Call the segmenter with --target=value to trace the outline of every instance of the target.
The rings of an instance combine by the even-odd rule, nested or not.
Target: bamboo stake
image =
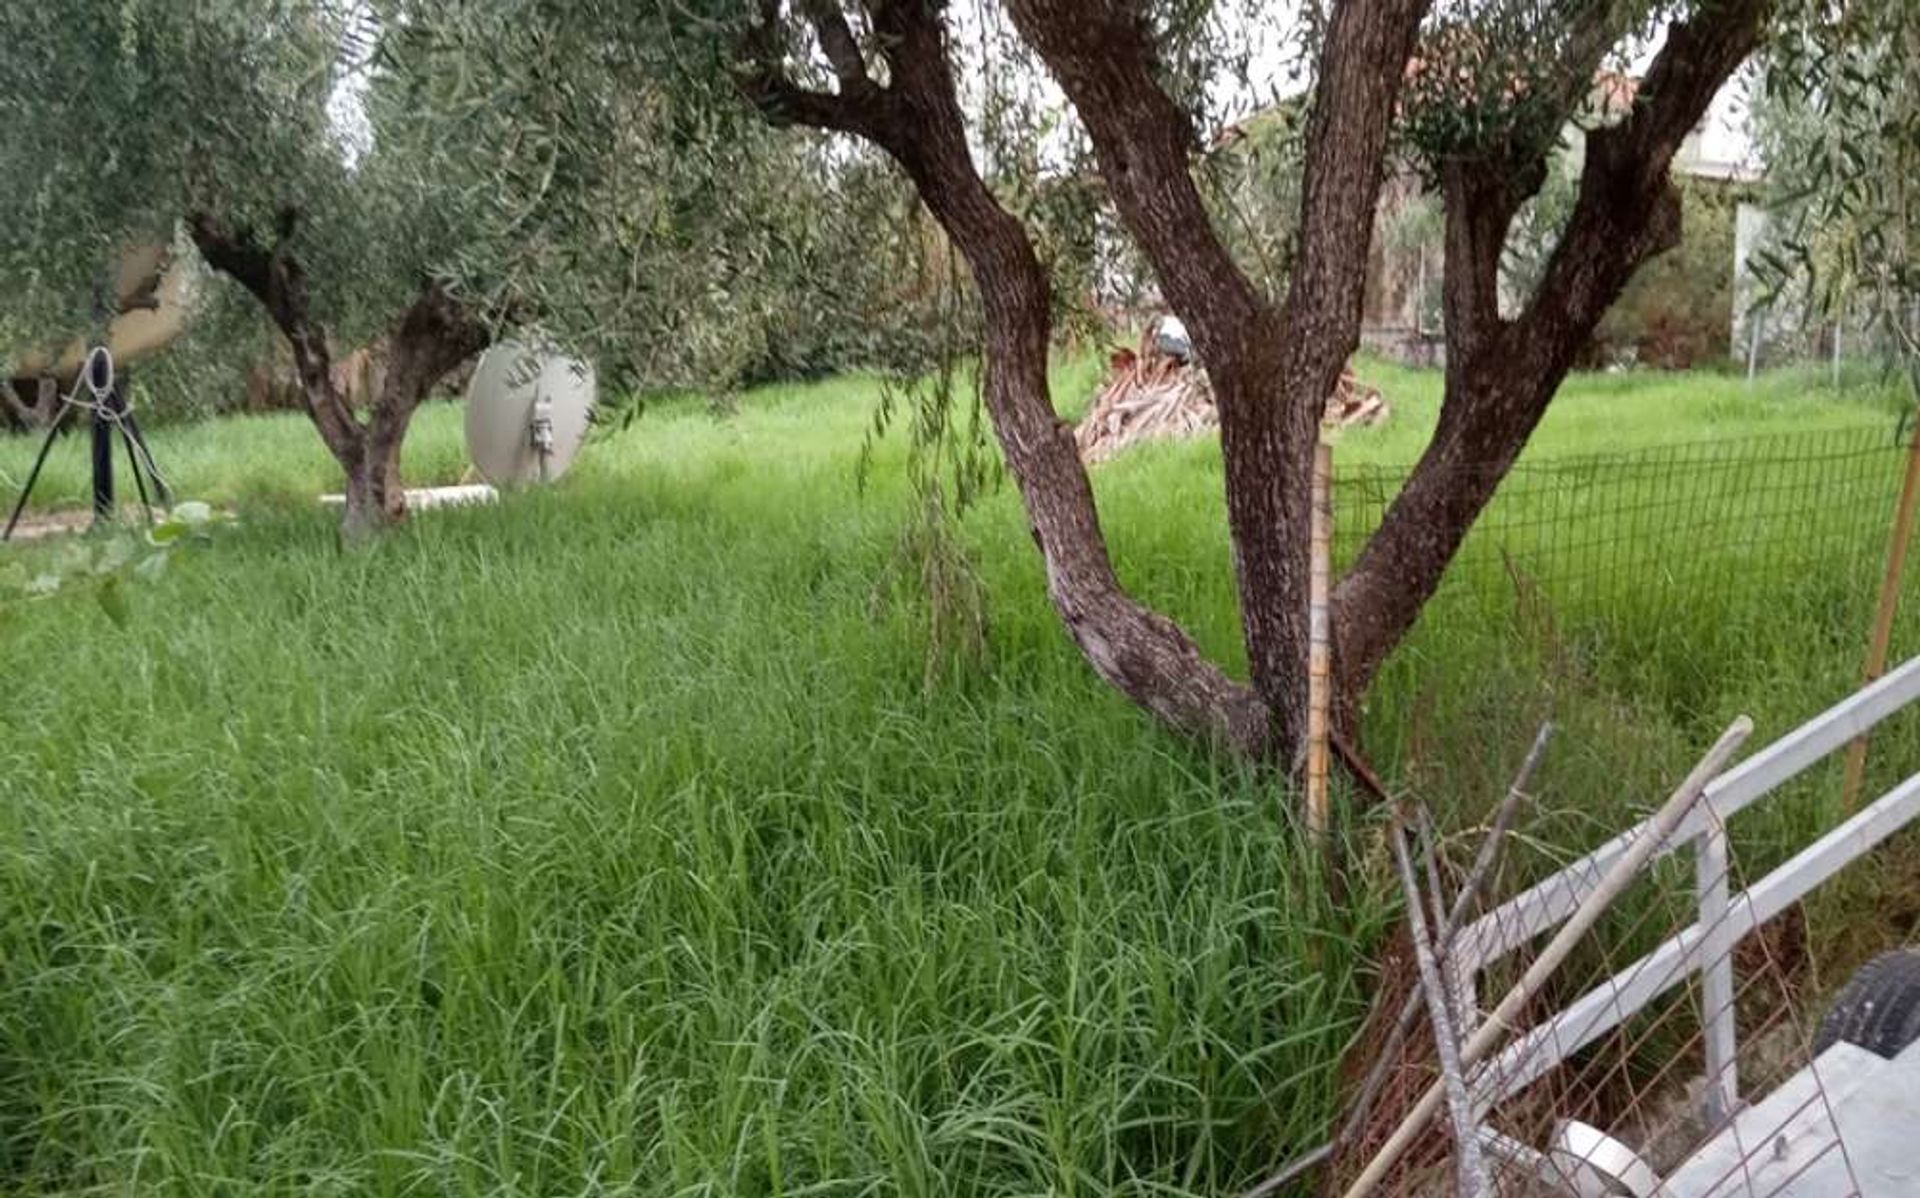
[[[1909,453],[1888,550],[1888,558],[1863,671],[1863,685],[1877,680],[1884,672],[1889,651],[1893,621],[1897,612],[1905,560],[1915,516],[1916,501],[1920,499],[1920,429],[1909,439]],[[1855,813],[1863,778],[1870,738],[1863,734],[1850,744],[1845,764],[1843,787],[1843,810],[1848,814]]]
[[[1331,446],[1321,438],[1314,449],[1310,527],[1309,657],[1306,762],[1307,819],[1309,831],[1316,841],[1325,841],[1329,827],[1329,760],[1330,712],[1332,695],[1330,613],[1331,568]]]
[[[1720,773],[1753,729],[1751,720],[1744,715],[1736,719],[1684,780],[1530,966],[1476,1030],[1460,1055],[1463,1068],[1471,1069],[1487,1057],[1511,1031],[1525,1007],[1577,944],[1693,809],[1709,781]],[[1416,1140],[1444,1100],[1444,1081],[1434,1081],[1367,1167],[1345,1192],[1343,1198],[1366,1198]]]

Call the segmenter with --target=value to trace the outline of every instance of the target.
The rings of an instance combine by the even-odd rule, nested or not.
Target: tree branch
[[[1218,237],[1188,166],[1197,141],[1190,121],[1159,84],[1153,72],[1154,51],[1143,15],[1108,0],[1014,0],[1007,6],[1017,29],[1046,63],[1086,127],[1117,210],[1153,266],[1167,300],[1191,331],[1201,357],[1216,369],[1267,305]]]
[[[875,86],[867,71],[865,60],[845,13],[834,0],[803,0],[803,7],[815,31],[815,35],[835,72],[841,95],[852,96],[872,90]]]
[[[1324,376],[1323,401],[1357,342],[1364,297],[1364,264],[1369,248],[1378,197],[1384,178],[1385,154],[1406,67],[1431,0],[1344,0],[1335,8],[1320,61],[1320,77],[1307,130],[1299,252],[1283,313],[1290,334],[1298,332],[1313,337],[1311,365]],[[1333,316],[1331,321],[1312,319],[1317,312]]]
[[[1443,307],[1447,331],[1449,373],[1456,373],[1488,354],[1500,352],[1507,324],[1499,313],[1499,272],[1505,247],[1518,211],[1544,184],[1558,139],[1515,138],[1503,131],[1490,143],[1443,159],[1435,169],[1444,199],[1446,272],[1443,281]],[[1573,9],[1556,60],[1537,97],[1515,96],[1515,103],[1543,104],[1548,115],[1539,123],[1558,134],[1592,94],[1597,73],[1608,53],[1632,25],[1634,6],[1617,0],[1587,0]],[[1443,65],[1446,33],[1437,34]],[[1506,70],[1481,64],[1478,69]]]
[[[1519,320],[1518,336],[1538,347],[1557,328],[1584,325],[1589,333],[1643,260],[1676,245],[1681,237],[1679,196],[1670,179],[1671,163],[1686,136],[1700,122],[1721,86],[1757,47],[1769,0],[1722,0],[1686,21],[1674,24],[1638,92],[1634,109],[1622,123],[1589,132],[1579,200],[1528,309]]]
[[[875,41],[887,64],[889,85],[854,97],[807,92],[794,86],[767,51],[780,40],[765,21],[755,35],[753,94],[771,119],[857,133],[895,158],[972,271],[984,308],[986,332],[984,394],[997,436],[1022,494],[1030,528],[1046,564],[1049,599],[1088,661],[1106,681],[1173,729],[1263,756],[1271,749],[1267,708],[1253,690],[1228,678],[1176,624],[1127,595],[1114,573],[1086,471],[1068,428],[1053,411],[1047,374],[1051,320],[1050,284],[1023,225],[999,204],[973,164],[937,0],[875,0],[869,10]]]
[[[288,244],[297,226],[298,211],[289,207],[281,211],[274,248],[267,250],[249,227],[233,227],[203,211],[190,214],[186,222],[191,236],[207,264],[233,278],[260,302],[290,345],[308,412],[332,452],[345,463],[359,451],[363,431],[332,382],[331,358],[324,331],[311,318],[305,272]]]
[[[814,90],[797,83],[786,65],[779,0],[762,0],[759,17],[748,33],[743,46],[747,67],[736,77],[736,85],[769,123],[777,127],[808,127],[851,134],[878,143],[887,136],[886,123],[892,109],[885,90],[872,80],[850,25],[836,0],[804,0],[810,23],[841,84],[839,94]]]
[[[1488,322],[1489,287],[1497,285],[1498,240],[1469,206],[1486,198],[1486,176],[1463,176],[1458,191],[1448,191],[1448,376],[1439,425],[1414,472],[1334,596],[1340,690],[1350,698],[1362,692],[1387,654],[1410,629],[1471,527],[1520,453],[1600,319],[1644,260],[1678,242],[1681,200],[1669,176],[1672,160],[1686,134],[1700,121],[1717,91],[1758,44],[1769,0],[1726,0],[1671,28],[1630,114],[1622,123],[1589,132],[1578,201],[1533,298],[1514,322]],[[1456,326],[1454,307],[1472,311]],[[1456,238],[1469,258],[1456,260]]]

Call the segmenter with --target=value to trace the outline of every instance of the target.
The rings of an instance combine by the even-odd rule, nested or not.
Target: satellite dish
[[[541,353],[518,342],[503,342],[488,350],[475,368],[468,389],[465,431],[470,457],[484,478],[499,486],[556,480],[566,471],[585,439],[596,394],[596,376],[591,364],[558,355]]]

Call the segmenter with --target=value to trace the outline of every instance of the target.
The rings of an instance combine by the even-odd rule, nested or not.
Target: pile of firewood
[[[1378,389],[1360,383],[1353,371],[1349,368],[1344,370],[1334,395],[1330,397],[1323,419],[1323,426],[1330,428],[1370,427],[1383,423],[1390,414],[1390,409]]]
[[[1186,438],[1217,427],[1218,417],[1204,370],[1149,350],[1140,354],[1123,348],[1111,357],[1108,381],[1074,432],[1082,459],[1089,463],[1101,462],[1139,441],[1166,438]]]
[[[1218,416],[1205,371],[1196,364],[1185,363],[1158,352],[1150,333],[1138,353],[1123,348],[1111,356],[1109,379],[1074,432],[1081,459],[1090,464],[1104,461],[1133,445],[1146,440],[1187,438],[1218,427]],[[1324,422],[1330,427],[1371,426],[1385,421],[1390,410],[1377,389],[1362,385],[1349,369],[1328,404]]]

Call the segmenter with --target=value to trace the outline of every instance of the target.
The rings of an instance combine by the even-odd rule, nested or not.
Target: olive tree
[[[1788,4],[1766,55],[1757,120],[1775,234],[1757,257],[1762,282],[1771,294],[1799,289],[1811,311],[1840,321],[1851,314],[1863,319],[1893,363],[1907,370],[1915,395],[1920,397],[1920,74],[1920,11],[1909,3],[1869,4],[1836,8],[1814,3]]]
[[[1092,148],[1107,195],[1208,367],[1220,412],[1227,512],[1251,682],[1231,677],[1172,620],[1131,596],[1114,571],[1086,472],[1048,391],[1051,291],[1028,228],[977,168],[959,82],[955,13],[937,0],[765,0],[730,20],[740,89],[773,124],[833,130],[880,147],[897,162],[970,266],[984,306],[985,399],[1047,570],[1049,596],[1069,632],[1100,676],[1169,726],[1275,760],[1295,753],[1306,725],[1310,468],[1323,407],[1359,338],[1365,266],[1379,192],[1395,147],[1405,146],[1435,183],[1445,208],[1447,384],[1438,428],[1409,481],[1334,596],[1336,679],[1348,718],[1384,657],[1408,633],[1475,520],[1540,420],[1576,354],[1638,266],[1679,239],[1679,207],[1668,166],[1718,89],[1762,40],[1766,0],[1708,0],[1662,7],[1583,0],[1511,5],[1400,0],[1338,0],[1325,10],[1307,6],[1313,50],[1296,219],[1283,282],[1265,289],[1231,251],[1194,177],[1209,70],[1191,35],[1218,6],[1109,0],[1007,0],[996,7],[1055,83]],[[1659,45],[1630,112],[1589,132],[1578,194],[1536,288],[1517,315],[1499,309],[1499,262],[1517,212],[1542,183],[1562,127],[1582,108],[1598,67],[1658,25]]]
[[[642,74],[623,71],[619,88],[591,85],[611,51],[545,19],[541,0],[195,0],[72,0],[57,16],[19,4],[0,11],[0,71],[10,80],[0,107],[0,146],[19,174],[0,199],[0,257],[15,285],[0,301],[8,336],[29,341],[99,324],[96,282],[120,246],[182,236],[218,275],[245,290],[286,340],[306,411],[345,476],[347,530],[364,533],[405,514],[399,454],[411,417],[438,380],[509,326],[537,323],[596,347],[636,339],[647,314],[696,310],[683,293],[708,245],[683,233],[698,205],[685,180],[672,107]],[[333,367],[343,350],[379,338],[385,349],[383,380],[363,412],[354,408]]]
[[[322,4],[212,3],[185,5],[139,0],[77,0],[56,16],[13,5],[0,15],[0,67],[13,83],[0,129],[9,161],[20,165],[22,184],[0,199],[0,253],[23,286],[6,295],[16,330],[65,335],[105,318],[94,296],[100,272],[129,244],[171,240],[178,227],[209,265],[252,293],[290,344],[309,414],[346,476],[348,526],[358,530],[402,512],[397,450],[413,408],[434,379],[485,341],[484,327],[389,227],[328,107],[355,57],[353,13]],[[367,419],[355,415],[332,383],[331,356],[341,341],[391,323],[395,369]],[[398,290],[407,294],[398,321],[383,311]]]

